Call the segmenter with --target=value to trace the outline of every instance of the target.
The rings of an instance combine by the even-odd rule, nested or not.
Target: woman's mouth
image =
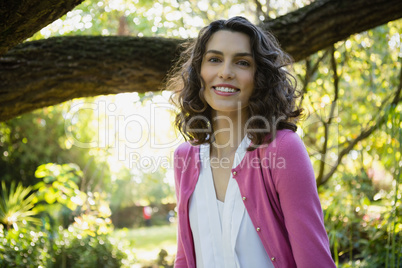
[[[227,96],[232,95],[238,92],[240,90],[235,88],[230,87],[220,86],[215,86],[211,88],[213,88],[215,93],[219,95]]]

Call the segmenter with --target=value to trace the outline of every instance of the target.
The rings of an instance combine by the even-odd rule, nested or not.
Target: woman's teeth
[[[223,92],[236,92],[237,90],[232,88],[224,87],[215,87],[215,90]]]

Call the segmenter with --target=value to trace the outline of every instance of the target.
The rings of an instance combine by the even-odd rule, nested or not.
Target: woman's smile
[[[223,96],[231,96],[237,94],[240,90],[237,88],[231,85],[225,84],[220,84],[212,87],[215,91],[216,94]]]

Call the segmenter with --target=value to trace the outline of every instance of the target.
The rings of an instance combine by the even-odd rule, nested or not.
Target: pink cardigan
[[[301,268],[336,267],[331,256],[328,239],[323,220],[323,215],[317,191],[314,173],[309,157],[301,140],[297,134],[290,130],[278,130],[275,140],[268,145],[259,146],[256,150],[247,152],[240,164],[232,170],[233,177],[237,182],[243,197],[243,202],[258,233],[263,245],[275,268],[286,268],[297,267]],[[178,246],[175,267],[196,267],[193,239],[189,221],[189,199],[193,192],[199,176],[200,167],[199,146],[192,146],[188,143],[183,143],[176,150],[174,156],[174,167],[178,212]]]

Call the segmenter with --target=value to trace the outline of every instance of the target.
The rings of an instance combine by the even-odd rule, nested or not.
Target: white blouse
[[[208,267],[206,268],[217,267],[236,268],[245,267],[274,267],[262,244],[243,203],[238,185],[231,173],[225,197],[225,202],[217,201],[212,172],[210,165],[210,148],[209,144],[202,144],[200,148],[201,169],[195,189],[190,199],[189,210],[189,218],[194,241],[197,268]],[[240,164],[251,141],[246,135],[235,153],[233,168]]]

